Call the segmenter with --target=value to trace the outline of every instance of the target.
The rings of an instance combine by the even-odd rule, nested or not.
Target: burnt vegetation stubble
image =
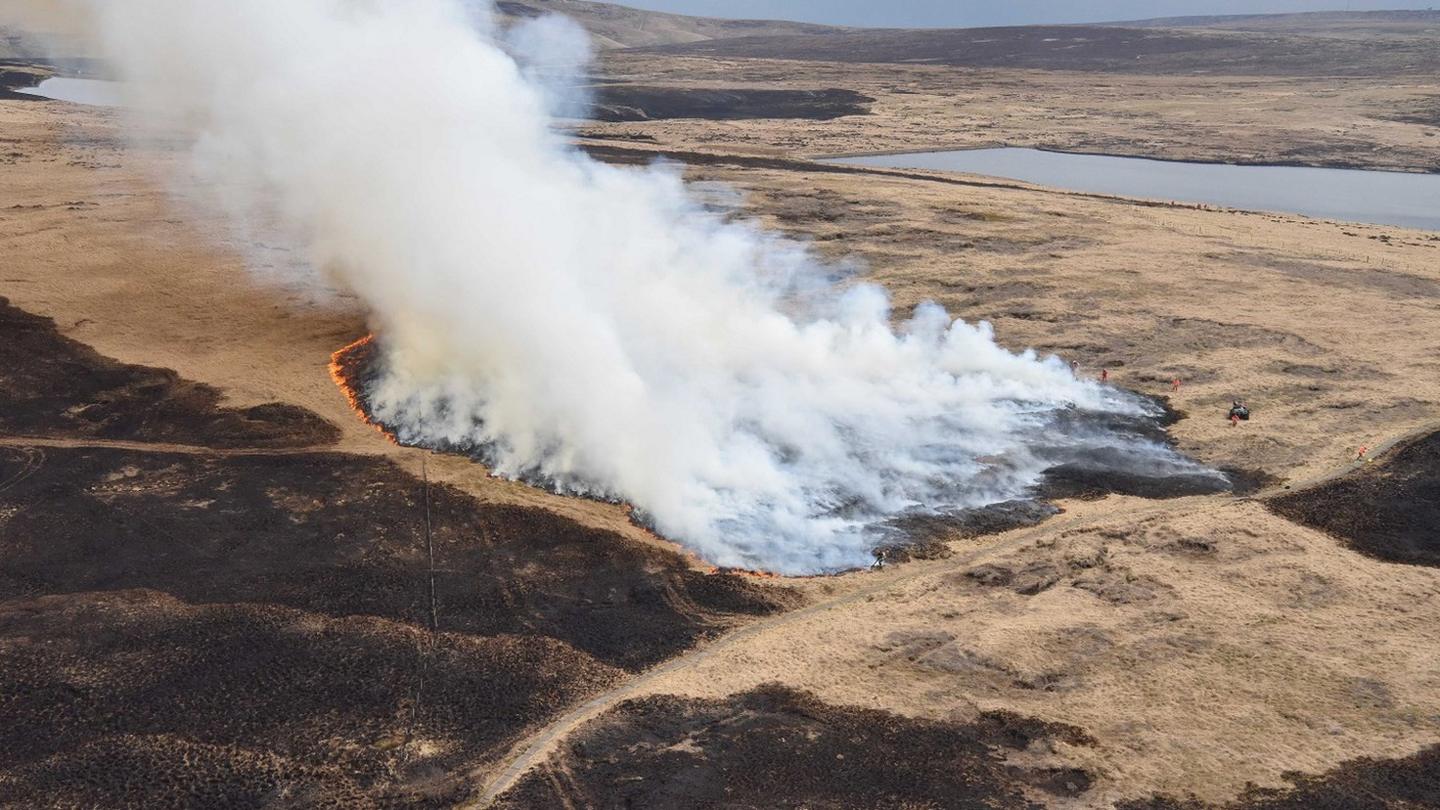
[[[1401,444],[1379,460],[1319,486],[1272,499],[1267,504],[1272,511],[1295,522],[1332,534],[1358,553],[1389,562],[1440,567],[1440,431]]]
[[[0,695],[0,805],[243,806],[285,797],[353,807],[390,802],[446,805],[465,769],[498,756],[518,736],[586,695],[739,623],[798,604],[794,592],[733,574],[696,572],[683,555],[580,524],[538,508],[485,504],[450,486],[425,484],[390,460],[312,449],[312,443],[333,441],[335,428],[309,411],[285,405],[236,411],[217,407],[218,392],[164,370],[124,365],[60,335],[50,320],[22,312],[0,303],[0,428],[8,440],[0,452]],[[427,498],[432,516],[439,633],[431,633],[423,516]],[[148,451],[105,445],[114,440],[179,442]]]

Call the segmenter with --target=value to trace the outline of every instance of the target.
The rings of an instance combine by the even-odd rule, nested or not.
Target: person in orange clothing
[[[1250,418],[1250,410],[1245,406],[1241,400],[1233,400],[1229,415],[1232,426],[1238,426],[1240,421],[1248,421]]]

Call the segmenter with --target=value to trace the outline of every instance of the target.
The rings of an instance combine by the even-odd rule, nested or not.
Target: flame
[[[777,580],[786,579],[783,575],[770,571],[739,568],[709,566],[708,573],[714,575],[721,574],[734,575],[763,580]],[[805,577],[792,577],[796,579],[812,578],[805,575]]]
[[[394,445],[399,443],[395,436],[382,425],[371,417],[365,408],[359,392],[346,372],[346,360],[354,353],[371,346],[375,340],[375,334],[368,334],[332,353],[328,368],[331,379],[344,395],[350,408],[360,421],[372,427]]]

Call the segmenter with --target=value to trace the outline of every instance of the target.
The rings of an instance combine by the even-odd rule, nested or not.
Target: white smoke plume
[[[555,13],[520,21],[504,32],[504,40],[510,53],[516,58],[527,81],[542,91],[550,114],[556,118],[580,119],[589,114],[593,100],[585,81],[585,73],[594,59],[594,49],[588,33],[570,18]]]
[[[1199,470],[1159,444],[1105,430],[1062,428],[1065,413],[1139,414],[1146,405],[1122,393],[1077,379],[1063,362],[999,348],[988,326],[956,322],[932,304],[894,328],[885,293],[875,286],[830,287],[828,273],[802,246],[708,212],[691,197],[674,169],[606,167],[567,145],[550,127],[554,98],[460,0],[95,0],[88,4],[107,55],[143,101],[198,123],[194,165],[217,195],[261,206],[302,233],[312,263],[368,303],[385,348],[384,371],[368,392],[374,414],[408,440],[483,448],[497,473],[632,503],[656,528],[716,564],[805,574],[861,565],[894,518],[943,513],[1025,496],[1047,467],[1073,451],[1098,450],[1171,473]]]

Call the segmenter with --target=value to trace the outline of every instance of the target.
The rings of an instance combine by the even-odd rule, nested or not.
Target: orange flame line
[[[344,361],[348,355],[373,343],[375,339],[374,334],[368,334],[332,353],[328,368],[331,379],[345,397],[350,408],[361,422],[372,427],[394,445],[399,443],[395,436],[368,414],[362,404],[359,393],[346,375]]]

